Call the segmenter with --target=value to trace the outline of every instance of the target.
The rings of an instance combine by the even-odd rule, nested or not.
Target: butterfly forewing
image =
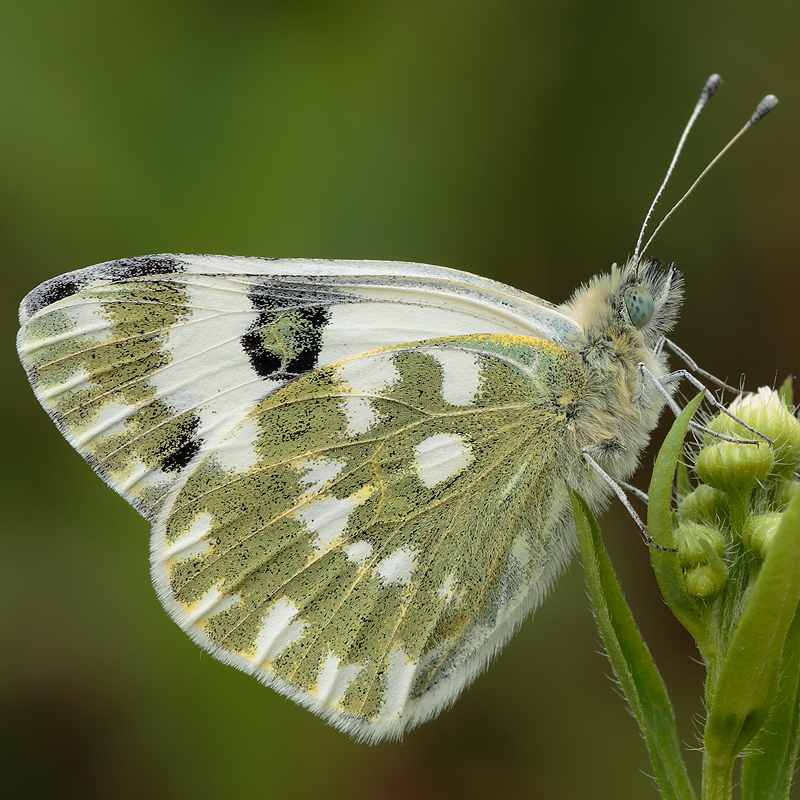
[[[364,354],[311,372],[269,395],[218,446],[195,466],[165,507],[164,522],[154,525],[153,548],[154,577],[165,605],[184,629],[213,652],[317,710],[339,726],[371,739],[396,734],[450,703],[543,592],[571,546],[562,526],[565,493],[563,475],[581,455],[564,413],[565,405],[581,398],[583,376],[571,354],[540,339],[505,336],[474,336],[426,341]]]
[[[554,324],[568,330],[571,322],[552,308],[508,287],[451,270],[421,265],[362,262],[363,276],[354,277],[351,263],[172,255],[143,257],[99,265],[48,281],[23,300],[18,350],[38,397],[72,444],[111,486],[151,520],[157,519],[165,495],[180,481],[184,469],[197,456],[213,449],[262,399],[299,375],[357,353],[450,332],[518,332],[525,327],[525,317],[540,311]]]

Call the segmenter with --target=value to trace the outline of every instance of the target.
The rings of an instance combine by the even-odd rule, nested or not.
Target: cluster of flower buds
[[[795,473],[800,465],[800,422],[780,393],[764,386],[756,392],[739,397],[729,407],[731,414],[768,438],[772,444],[763,440],[753,443],[753,433],[722,412],[707,425],[710,430],[727,438],[723,439],[706,434],[702,448],[696,454],[694,466],[699,485],[680,499],[678,507],[678,524],[674,532],[687,590],[695,598],[709,598],[718,594],[727,583],[731,565],[741,553],[747,556],[748,572],[753,576],[768,552],[771,540],[778,528],[783,512],[800,487]],[[751,443],[737,442],[729,439],[746,440]]]

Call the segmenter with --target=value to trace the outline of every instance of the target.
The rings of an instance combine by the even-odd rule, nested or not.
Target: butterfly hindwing
[[[488,335],[428,340],[364,354],[312,370],[268,395],[213,449],[196,460],[167,500],[152,533],[153,576],[162,601],[181,627],[205,648],[328,718],[334,724],[369,740],[396,735],[447,706],[505,641],[528,610],[540,600],[571,548],[572,537],[565,533],[565,476],[581,458],[564,410],[586,389],[583,374],[571,353],[540,338]]]

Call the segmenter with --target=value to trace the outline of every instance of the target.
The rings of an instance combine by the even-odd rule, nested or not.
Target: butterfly
[[[612,492],[609,483],[630,476],[672,390],[658,384],[668,371],[662,345],[680,310],[684,281],[677,270],[643,258],[638,245],[634,258],[583,285],[561,306],[466,272],[414,263],[156,254],[107,262],[46,281],[22,300],[18,351],[36,396],[64,435],[100,476],[151,522],[151,571],[157,594],[170,616],[203,649],[263,682],[359,739],[372,742],[395,738],[450,706],[542,600],[577,545],[567,487],[577,491],[598,511]]]
[[[641,361],[657,377],[667,371],[658,345],[675,321],[683,294],[681,275],[651,262],[632,263],[592,280],[560,307],[488,279],[445,268],[407,263],[158,255],[107,262],[46,281],[22,301],[18,349],[37,397],[67,439],[102,478],[152,523],[151,574],[161,602],[178,625],[204,649],[302,704],[343,730],[371,742],[397,736],[446,708],[481,671],[545,594],[575,547],[567,484],[599,509],[610,490],[582,456],[586,451],[615,479],[631,474],[665,401],[636,368]]]

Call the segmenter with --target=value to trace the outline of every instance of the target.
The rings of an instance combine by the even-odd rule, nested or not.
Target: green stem
[[[705,751],[703,761],[702,788],[701,800],[730,800],[732,789],[732,776],[734,761],[725,759],[723,760],[711,759]]]
[[[748,517],[750,512],[749,507],[750,489],[746,493],[739,491],[732,491],[728,491],[728,499],[730,512],[731,527],[737,542],[742,543],[742,534]]]

